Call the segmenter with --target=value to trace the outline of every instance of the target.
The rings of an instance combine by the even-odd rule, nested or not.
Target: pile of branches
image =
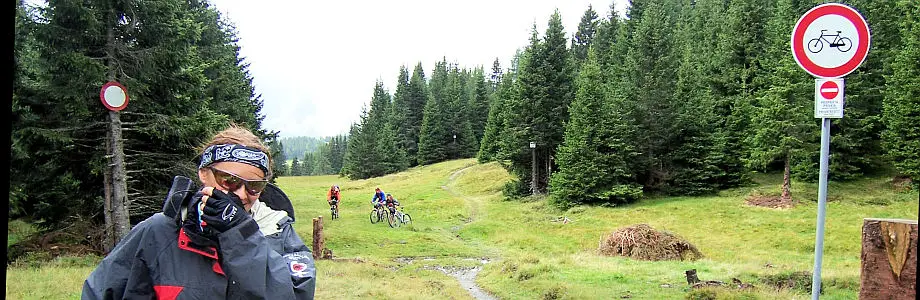
[[[635,259],[651,261],[670,260],[695,260],[703,257],[702,253],[693,245],[680,237],[668,232],[656,230],[646,224],[639,224],[616,230],[601,240],[598,249],[599,254],[610,256],[622,256]]]

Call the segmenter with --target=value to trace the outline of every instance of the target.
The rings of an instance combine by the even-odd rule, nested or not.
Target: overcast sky
[[[573,34],[582,15],[590,3],[602,19],[609,13],[611,4],[615,2],[617,11],[622,15],[626,0],[565,0],[553,1],[543,0],[387,1],[211,0],[218,10],[236,25],[239,35],[240,53],[250,65],[256,91],[264,99],[265,128],[279,131],[282,137],[305,136],[325,136],[347,133],[350,124],[358,120],[362,107],[370,102],[376,80],[380,79],[393,95],[400,65],[408,65],[410,70],[420,61],[424,66],[426,78],[430,78],[434,63],[444,57],[465,67],[485,66],[487,73],[495,57],[506,68],[515,50],[526,45],[534,22],[542,36],[553,9],[559,9],[567,35]]]

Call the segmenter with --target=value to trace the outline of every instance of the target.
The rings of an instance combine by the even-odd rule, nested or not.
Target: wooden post
[[[531,143],[532,155],[532,170],[531,187],[532,195],[536,195],[538,194],[537,185],[537,166],[535,148],[533,143]]]
[[[317,218],[313,218],[313,238],[312,249],[314,260],[322,259],[325,247],[324,237],[323,232],[323,227],[322,216],[318,216]]]
[[[862,245],[859,299],[915,299],[917,286],[917,252],[918,224],[917,220],[865,218],[862,233]]]

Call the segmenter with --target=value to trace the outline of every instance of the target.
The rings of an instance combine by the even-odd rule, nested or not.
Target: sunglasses
[[[249,180],[241,178],[240,176],[211,167],[209,167],[217,183],[222,187],[232,192],[238,190],[241,186],[245,186],[245,190],[249,195],[256,196],[262,192],[268,184],[268,180]]]

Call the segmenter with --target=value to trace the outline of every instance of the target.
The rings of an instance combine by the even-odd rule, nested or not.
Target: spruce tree
[[[719,168],[720,164],[725,162],[726,158],[721,152],[727,141],[720,128],[716,126],[722,117],[717,115],[713,109],[714,98],[708,84],[707,78],[713,75],[710,70],[713,63],[710,57],[700,54],[717,41],[717,32],[710,25],[722,16],[718,4],[713,1],[699,1],[693,6],[685,5],[681,7],[675,37],[678,42],[675,46],[675,59],[679,62],[673,108],[675,112],[674,129],[680,133],[674,137],[673,149],[668,159],[672,169],[667,186],[669,194],[691,195],[709,193],[726,186],[732,179],[726,178],[727,173]]]
[[[332,147],[328,144],[324,144],[319,147],[314,155],[314,160],[312,172],[315,175],[325,175],[336,174],[332,167],[331,158],[330,160]],[[370,175],[364,174],[363,176],[372,176]]]
[[[473,132],[475,145],[474,150],[478,151],[480,141],[482,140],[490,108],[490,89],[485,77],[483,68],[479,67],[474,70],[471,77],[471,80],[468,84],[471,95],[467,106],[469,109],[469,119]]]
[[[330,165],[332,174],[340,174],[343,167],[343,160],[347,149],[348,137],[345,135],[339,135],[332,138],[331,142],[331,149],[328,154],[328,158]]]
[[[643,153],[635,159],[633,168],[638,171],[637,178],[645,187],[655,189],[666,189],[672,167],[669,159],[675,145],[677,135],[675,123],[674,96],[674,83],[676,64],[674,46],[675,40],[673,31],[676,15],[675,8],[663,4],[651,2],[643,5],[639,20],[630,19],[627,23],[628,28],[635,28],[628,43],[628,49],[622,67],[624,76],[613,90],[615,94],[626,99],[623,103],[628,119],[635,123],[637,134],[635,141],[637,151]]]
[[[797,18],[802,12],[793,1],[783,0],[778,2],[773,14],[767,23],[767,27],[763,61],[764,68],[769,75],[763,78],[770,85],[765,89],[760,91],[752,109],[751,125],[752,133],[747,139],[750,149],[750,156],[746,161],[753,168],[761,170],[777,161],[781,162],[783,166],[784,179],[781,189],[781,197],[785,200],[791,200],[791,178],[792,166],[800,161],[806,160],[817,152],[815,134],[820,131],[813,117],[813,88],[814,80],[799,68],[789,52],[789,35]]]
[[[305,152],[301,161],[301,175],[306,176],[314,175],[313,172],[315,162],[314,153],[310,152]]]
[[[598,28],[598,16],[590,4],[581,19],[571,44],[575,67],[578,68],[586,61],[588,49],[591,46]]]
[[[413,148],[417,147],[415,139],[412,132],[412,124],[410,120],[410,99],[409,74],[406,66],[400,66],[399,74],[397,78],[397,88],[393,99],[393,103],[391,107],[391,113],[390,122],[395,130],[396,142],[396,146],[402,151],[407,152],[407,159],[414,160],[414,157],[409,157],[408,153]]]
[[[271,139],[267,145],[270,150],[273,162],[273,168],[274,177],[286,176],[289,175],[289,169],[286,163],[286,158],[284,154],[284,148],[283,143],[275,139]]]
[[[497,56],[493,63],[492,69],[492,73],[490,74],[489,81],[489,88],[490,86],[489,95],[493,94],[497,91],[502,79],[503,71],[500,63]]]
[[[541,191],[533,189],[533,184],[538,184],[533,179],[534,175],[532,165],[535,156],[533,151],[528,147],[530,142],[535,142],[532,124],[537,107],[534,99],[538,97],[546,98],[542,83],[546,83],[541,73],[537,72],[537,68],[532,66],[538,59],[542,44],[535,24],[533,24],[529,45],[521,53],[515,74],[514,87],[508,98],[503,99],[503,119],[498,141],[500,150],[494,156],[515,179],[505,186],[504,194],[508,197],[516,197]],[[542,141],[538,145],[543,149],[547,148]]]
[[[140,6],[108,1],[86,1],[82,2],[52,1],[43,9],[33,13],[41,22],[20,18],[24,44],[20,50],[23,66],[15,68],[42,76],[25,75],[31,79],[14,88],[13,113],[13,139],[15,144],[11,167],[14,172],[30,170],[30,175],[11,183],[25,191],[14,196],[28,205],[22,211],[49,222],[65,222],[66,216],[99,216],[103,206],[99,193],[108,172],[106,136],[109,113],[98,103],[99,86],[107,81],[115,80],[127,87],[131,100],[128,107],[119,114],[124,129],[122,137],[127,171],[127,212],[135,222],[162,208],[162,196],[175,175],[194,176],[198,144],[207,136],[233,122],[248,128],[267,140],[277,135],[260,128],[261,101],[252,94],[251,78],[246,75],[246,65],[238,55],[232,28],[224,23],[215,9],[202,2],[162,1]],[[52,203],[58,199],[67,199],[68,205]]]
[[[900,45],[894,53],[892,64],[892,71],[886,79],[886,87],[884,93],[884,120],[886,127],[883,141],[888,157],[892,162],[898,173],[912,179],[915,184],[920,181],[920,138],[920,94],[920,3],[913,1],[902,0],[897,2],[899,26],[900,30]]]
[[[379,160],[376,151],[373,151],[374,145],[370,135],[364,131],[364,126],[367,122],[367,110],[363,109],[358,123],[354,123],[350,128],[347,146],[347,150],[344,157],[341,174],[351,179],[364,179],[372,177],[369,171],[371,170],[369,166]],[[326,156],[317,153],[317,161],[314,166],[314,174],[323,174],[319,168],[323,165],[322,160],[326,160]]]
[[[551,180],[552,201],[557,205],[565,207],[576,204],[591,203],[605,203],[620,204],[635,201],[642,195],[641,186],[635,184],[628,162],[637,154],[632,146],[625,141],[633,135],[630,131],[631,127],[621,117],[614,101],[605,101],[606,95],[595,55],[592,47],[578,77],[578,88],[575,100],[572,104],[570,122],[566,124],[565,139],[558,152],[559,171],[553,174]]]
[[[538,36],[535,24],[532,32],[531,43],[525,51],[526,62],[521,68],[519,97],[508,100],[506,125],[503,131],[500,158],[510,162],[509,169],[518,179],[505,190],[513,194],[522,194],[528,189],[533,193],[546,193],[548,184],[549,176],[555,166],[552,160],[557,147],[562,141],[564,130],[563,126],[568,118],[568,105],[573,99],[573,72],[572,59],[566,45],[564,29],[561,23],[561,17],[557,10],[550,18],[546,32],[542,41]],[[528,146],[530,142],[536,142],[536,148],[532,151]]]
[[[598,22],[595,37],[592,41],[592,46],[595,50],[595,54],[600,68],[603,82],[609,82],[608,75],[612,63],[610,55],[620,55],[622,54],[611,50],[614,44],[618,42],[617,35],[621,34],[620,29],[622,22],[623,22],[617,14],[615,8],[615,3],[612,3],[606,18],[602,19]]]
[[[900,41],[897,20],[902,11],[897,8],[895,1],[880,1],[852,0],[845,2],[863,15],[870,27],[871,35],[871,49],[864,62],[853,72],[846,76],[844,85],[845,101],[844,118],[833,120],[829,172],[830,178],[838,180],[850,180],[881,169],[882,153],[881,136],[884,126],[882,115],[884,95],[883,91],[886,84],[886,79],[892,72],[891,60]],[[817,169],[808,173],[807,179],[817,178]],[[817,164],[819,156],[815,155],[813,161]]]
[[[369,109],[362,114],[360,123],[352,127],[351,137],[346,154],[343,172],[347,177],[363,179],[380,176],[406,169],[405,153],[397,147],[395,131],[388,119],[390,111],[391,99],[389,93],[383,88],[383,82],[375,82],[374,92]],[[328,161],[330,171],[324,172],[331,172],[331,161],[327,155],[322,155],[324,160]]]
[[[475,137],[471,121],[470,102],[470,94],[467,87],[469,81],[469,73],[464,69],[461,70],[457,65],[452,65],[449,69],[449,73],[445,93],[445,97],[446,118],[450,136],[450,141],[447,146],[447,153],[448,159],[468,158],[473,156],[478,148],[478,141]]]
[[[406,146],[406,156],[410,166],[414,166],[418,164],[418,158],[417,158],[419,138],[422,125],[424,108],[429,97],[427,87],[427,83],[421,62],[419,62],[414,69],[408,85],[408,104]]]
[[[425,105],[422,124],[419,136],[418,164],[423,165],[435,163],[447,160],[449,156],[448,151],[448,145],[453,142],[451,130],[448,125],[447,106],[447,87],[449,74],[445,57],[441,62],[436,63],[429,86],[430,97]]]
[[[290,169],[290,175],[293,176],[302,176],[303,174],[303,170],[300,162],[298,157],[294,157],[291,164]]]

